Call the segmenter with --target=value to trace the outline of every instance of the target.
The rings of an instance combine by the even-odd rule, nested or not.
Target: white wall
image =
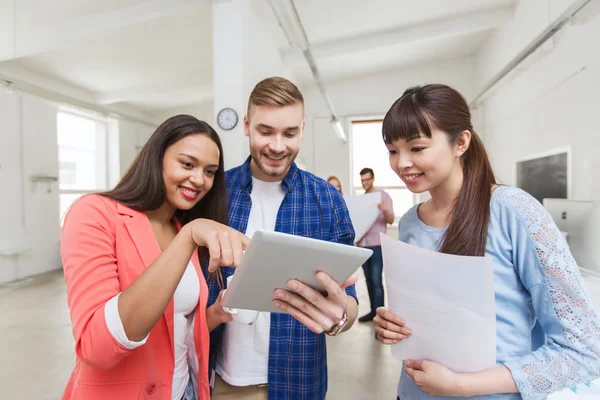
[[[463,58],[425,66],[402,69],[326,84],[326,89],[335,109],[337,116],[342,119],[346,128],[346,135],[350,136],[349,124],[353,116],[384,116],[395,100],[410,86],[432,83],[443,83],[454,87],[468,97],[473,96],[474,86],[472,81],[473,67],[471,58]],[[300,155],[304,160],[308,170],[324,178],[330,175],[337,175],[341,180],[344,188],[351,188],[351,174],[359,171],[351,171],[351,141],[344,143],[337,137],[329,122],[330,118],[325,104],[316,86],[302,88],[305,99],[306,115],[306,130]],[[374,140],[382,140],[379,136]]]
[[[254,86],[262,79],[272,76],[280,76],[292,79],[289,70],[284,67],[281,56],[270,32],[265,25],[262,15],[256,9],[262,5],[266,6],[266,2],[251,2],[243,0],[234,0],[226,2],[217,2],[213,4],[213,31],[214,117],[223,108],[232,108],[237,112],[239,121],[236,127],[229,131],[223,131],[216,125],[212,125],[220,135],[224,150],[225,168],[229,169],[242,163],[249,156],[248,141],[244,134],[242,121],[247,109],[248,98]]]
[[[17,6],[17,2],[8,0],[0,0],[0,8],[3,12],[0,12],[0,38],[3,38],[0,41],[0,59],[4,60],[9,59],[15,56],[17,50],[15,45],[16,39],[15,37],[16,33],[16,26],[17,22],[15,16],[15,10]]]
[[[535,62],[528,61],[523,71],[516,73],[487,99],[482,107],[484,139],[496,173],[503,182],[512,185],[516,184],[516,161],[566,147],[572,150],[572,179],[571,198],[578,200],[600,200],[600,181],[592,176],[600,169],[600,139],[597,116],[600,109],[600,99],[598,95],[600,84],[600,16],[583,25],[567,26],[535,58]],[[476,59],[478,82],[483,83],[503,67],[522,47],[561,13],[572,2],[563,0],[544,2],[533,0],[522,0],[518,4],[513,21],[494,34],[482,48]]]
[[[167,119],[175,115],[184,114],[192,115],[202,121],[204,121],[216,129],[215,122],[214,107],[212,101],[206,102],[188,106],[175,108],[155,114],[153,120],[159,125]]]
[[[118,161],[118,166],[115,165],[109,166],[109,170],[112,168],[117,170],[119,179],[123,176],[135,159],[140,150],[154,132],[157,127],[144,124],[123,119],[124,120],[118,120],[116,128],[118,129],[118,148],[112,146],[112,151],[118,151],[119,156]],[[118,180],[112,180],[110,187],[114,187]]]
[[[0,185],[3,195],[0,199],[0,283],[8,282],[55,269],[61,268],[59,248],[60,239],[59,190],[58,182],[41,182],[36,185],[30,181],[32,176],[41,175],[58,177],[57,106],[34,96],[18,92],[10,93],[0,89]],[[113,186],[127,169],[141,148],[153,132],[156,127],[126,120],[108,120],[108,165],[109,187]]]
[[[2,190],[2,207],[0,207],[0,250],[3,251],[24,246],[24,231],[25,226],[23,210],[23,198],[24,184],[23,180],[21,142],[22,142],[20,113],[21,107],[20,96],[0,90],[0,136],[1,140],[0,151],[0,186]],[[0,282],[10,281],[17,278],[19,271],[17,257],[9,257],[0,255]]]
[[[55,269],[60,268],[59,247],[59,205],[58,182],[33,184],[30,177],[38,175],[58,176],[58,153],[56,123],[56,107],[37,98],[23,94],[0,91],[0,185],[3,189],[0,211],[0,252],[8,250],[21,249],[20,253],[13,255],[0,255],[0,283],[17,279]]]
[[[118,125],[119,151],[119,165],[118,169],[119,173],[119,179],[120,179],[134,160],[138,152],[137,147],[138,143],[137,138],[137,127],[135,123],[125,120],[119,120]]]

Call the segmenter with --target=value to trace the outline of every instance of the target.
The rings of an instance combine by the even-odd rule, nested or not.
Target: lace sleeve
[[[513,261],[523,283],[530,293],[535,314],[547,337],[546,344],[531,353],[511,360],[505,364],[510,370],[523,399],[545,399],[548,394],[596,378],[600,375],[600,322],[588,296],[579,270],[566,242],[550,216],[537,200],[519,189],[504,192],[505,202],[513,210],[516,237],[511,238],[513,245]]]

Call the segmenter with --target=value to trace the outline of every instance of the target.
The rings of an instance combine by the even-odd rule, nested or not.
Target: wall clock
[[[218,114],[217,118],[217,122],[220,128],[224,130],[230,130],[234,128],[237,124],[238,120],[238,116],[235,110],[228,108],[223,108]]]

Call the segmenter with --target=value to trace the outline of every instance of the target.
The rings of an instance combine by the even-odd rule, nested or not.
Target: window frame
[[[71,188],[67,189],[61,188],[60,175],[59,170],[59,180],[58,184],[59,200],[60,224],[62,226],[64,219],[64,215],[70,206],[65,208],[64,213],[62,210],[63,195],[79,195],[78,198],[87,194],[99,192],[107,189],[109,184],[109,170],[108,139],[108,118],[92,112],[86,112],[66,107],[58,107],[56,112],[57,116],[57,134],[58,162],[60,167],[61,157],[61,146],[58,142],[58,137],[60,129],[59,122],[59,115],[63,114],[79,118],[85,119],[94,123],[95,129],[95,144],[94,148],[95,160],[94,172],[95,176],[96,187],[92,188]],[[66,162],[72,162],[69,160],[63,160]]]
[[[355,170],[354,159],[355,150],[354,145],[354,126],[359,124],[376,123],[383,122],[383,115],[364,115],[358,116],[350,117],[348,122],[349,126],[350,138],[349,144],[350,150],[350,168],[351,174],[350,176],[352,195],[359,195],[365,192],[363,187],[354,185],[354,175],[359,173],[361,169]],[[375,185],[376,188],[383,190],[387,192],[391,190],[409,190],[406,185],[401,184],[397,185],[384,185],[386,186]],[[398,208],[394,206],[394,221],[392,225],[393,227],[397,226],[400,219],[405,213],[398,213]],[[419,194],[412,193],[412,206],[418,203],[420,198]]]

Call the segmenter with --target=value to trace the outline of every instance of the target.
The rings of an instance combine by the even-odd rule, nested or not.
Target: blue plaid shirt
[[[327,376],[326,343],[324,334],[315,334],[288,314],[271,313],[268,371],[268,398],[272,400],[295,399],[320,400],[324,399],[327,391]],[[281,185],[286,193],[277,215],[275,231],[351,245],[355,235],[343,197],[335,188],[322,179],[300,169],[293,163]],[[229,211],[228,221],[230,226],[242,232],[246,231],[251,205],[252,176],[250,170],[250,157],[244,164],[226,172],[227,192]],[[217,355],[221,348],[222,330],[226,327],[222,325],[211,333],[211,354],[210,359],[211,371],[214,370]],[[217,279],[207,279],[209,288],[209,305],[214,303],[221,289]],[[222,267],[224,281],[234,272],[234,268]],[[356,298],[355,287],[351,286],[346,289],[347,293]]]

